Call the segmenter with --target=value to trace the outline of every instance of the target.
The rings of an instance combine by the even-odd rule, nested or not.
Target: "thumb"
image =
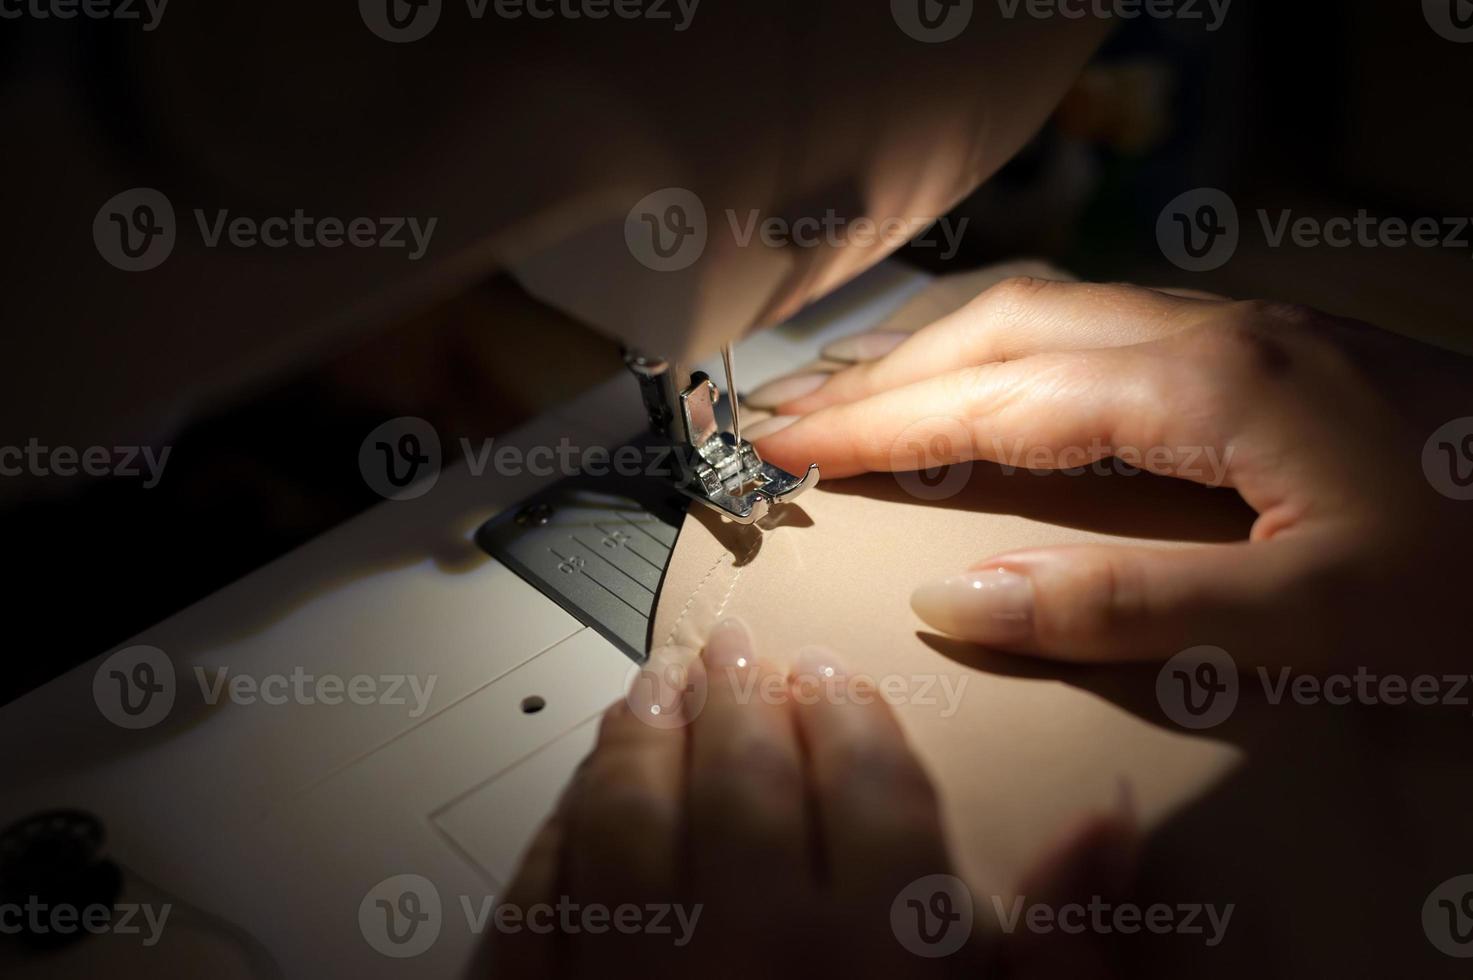
[[[1244,666],[1302,663],[1328,653],[1332,645],[1321,574],[1328,548],[1316,546],[1303,534],[1273,540],[1175,549],[1093,545],[1020,552],[991,559],[967,573],[921,586],[912,596],[912,607],[920,618],[938,631],[999,650],[1077,662],[1161,660],[1196,644],[1224,647]]]

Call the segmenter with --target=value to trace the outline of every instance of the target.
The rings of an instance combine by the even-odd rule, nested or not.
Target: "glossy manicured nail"
[[[668,648],[654,652],[636,676],[626,694],[626,705],[637,719],[654,727],[665,729],[681,726],[697,713],[704,701],[704,672],[689,651]]]
[[[789,376],[777,379],[759,387],[746,397],[745,402],[754,408],[763,409],[773,409],[787,402],[804,397],[818,390],[830,378],[829,374],[816,372]]]
[[[788,678],[789,688],[796,704],[807,707],[826,701],[833,703],[841,701],[849,690],[850,681],[846,667],[834,652],[824,647],[810,646],[800,650],[793,660]]]
[[[855,363],[876,360],[888,354],[901,344],[910,335],[904,332],[892,331],[871,331],[840,339],[826,346],[822,352],[823,357],[835,360]]]
[[[735,616],[721,621],[712,631],[707,640],[703,655],[706,665],[715,668],[746,668],[754,662],[753,646],[750,632],[743,621]]]
[[[755,442],[773,435],[789,426],[798,420],[798,416],[774,416],[774,417],[743,427],[743,438]]]
[[[848,674],[842,660],[831,650],[816,645],[801,649],[795,658],[791,670],[791,678],[794,683],[822,683],[834,680],[841,680]]]
[[[1027,577],[1003,569],[973,572],[924,585],[917,589],[911,599],[912,608],[921,619],[938,630],[979,644],[1006,645],[1022,643],[1031,637],[1033,626],[1033,585]]]

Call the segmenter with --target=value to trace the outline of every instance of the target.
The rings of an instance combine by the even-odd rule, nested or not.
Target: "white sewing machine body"
[[[121,645],[162,650],[174,672],[172,705],[161,719],[151,705],[125,729],[103,715],[115,683],[105,655],[0,710],[0,734],[26,752],[10,760],[0,826],[56,808],[86,810],[106,828],[106,856],[124,871],[122,903],[170,904],[173,911],[157,948],[143,948],[141,936],[89,936],[59,951],[6,963],[9,976],[72,975],[106,964],[113,974],[172,975],[175,964],[215,976],[444,976],[462,972],[484,939],[490,900],[504,889],[525,845],[596,734],[597,716],[624,692],[636,667],[631,658],[478,547],[472,538],[485,521],[559,479],[557,475],[477,476],[463,459],[414,500],[387,501]],[[745,385],[756,384],[814,358],[825,342],[880,322],[929,280],[894,265],[884,265],[783,327],[751,338],[739,348]],[[497,446],[619,446],[647,426],[633,378],[622,373],[496,442]],[[395,924],[370,892],[400,874],[430,881],[441,905],[437,924],[396,945],[375,931]]]

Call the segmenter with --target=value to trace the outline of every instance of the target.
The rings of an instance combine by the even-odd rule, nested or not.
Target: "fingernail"
[[[743,436],[750,441],[756,442],[775,434],[791,425],[798,420],[799,416],[775,416],[743,428]]]
[[[830,359],[855,363],[876,360],[888,354],[901,344],[911,334],[895,331],[872,331],[839,339],[822,349],[822,356]]]
[[[746,397],[745,402],[752,407],[762,409],[773,409],[784,403],[807,396],[818,390],[831,376],[825,373],[805,373],[777,379],[759,387]]]
[[[692,657],[689,651],[682,651],[676,648],[665,648],[653,652],[634,679],[626,695],[626,703],[635,716],[647,723],[663,726],[679,715],[686,692],[692,689]]]
[[[1033,586],[1028,578],[1003,568],[969,573],[924,585],[917,589],[911,599],[912,608],[921,619],[938,630],[979,644],[1011,644],[1023,642],[1031,637],[1033,624]]]
[[[847,672],[842,660],[831,650],[816,645],[801,649],[794,660],[789,677],[794,682],[819,683],[843,679]]]
[[[743,621],[735,616],[721,621],[709,634],[703,653],[703,658],[708,666],[716,668],[744,668],[750,665],[754,659],[753,648],[750,632]]]

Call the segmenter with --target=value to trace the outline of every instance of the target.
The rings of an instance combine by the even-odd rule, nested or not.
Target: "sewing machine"
[[[724,232],[727,216],[750,208],[789,220],[834,209],[850,218],[935,217],[1021,148],[1099,37],[1098,25],[1011,20],[980,10],[962,37],[918,37],[938,12],[919,0],[920,20],[883,9],[863,18],[837,0],[760,12],[724,7],[678,38],[620,35],[627,49],[561,50],[555,26],[498,25],[537,34],[489,69],[453,37],[394,49],[367,35],[351,39],[411,93],[486,91],[470,81],[518,82],[527,103],[455,101],[436,137],[463,152],[463,170],[383,152],[344,181],[381,203],[409,185],[428,212],[449,215],[438,261],[407,272],[398,257],[334,252],[223,257],[184,233],[164,266],[122,281],[93,254],[70,257],[101,284],[53,298],[33,325],[42,386],[63,349],[92,357],[86,329],[102,305],[139,335],[117,358],[130,387],[95,386],[39,423],[60,434],[219,380],[221,365],[241,365],[240,337],[266,346],[314,323],[403,308],[406,297],[449,288],[493,267],[509,269],[536,297],[599,326],[629,345],[628,372],[586,392],[568,392],[557,409],[497,441],[525,449],[559,442],[615,448],[641,436],[667,444],[678,464],[669,481],[613,490],[531,474],[479,478],[463,462],[311,542],[0,711],[0,736],[25,750],[7,763],[0,854],[6,896],[50,895],[52,904],[130,906],[136,933],[42,920],[0,948],[7,975],[444,976],[463,972],[484,941],[485,912],[596,732],[596,716],[628,687],[686,499],[748,524],[814,485],[819,473],[788,474],[763,461],[741,435],[735,364],[749,387],[814,358],[826,341],[876,324],[925,284],[926,276],[880,263],[891,247],[745,247]],[[711,219],[705,253],[683,269],[641,260],[626,236],[644,193],[675,187],[695,193]],[[34,200],[85,200],[85,212],[130,178],[122,161],[52,150],[88,173],[58,172]],[[147,334],[191,303],[213,310],[220,346],[201,353],[186,333],[151,349]],[[359,121],[366,127],[420,126],[424,98],[407,98]],[[249,183],[250,147],[197,161],[222,168],[221,188]],[[186,45],[220,13],[178,11],[177,30],[157,43]],[[6,396],[18,410],[45,398],[20,369]],[[361,133],[336,125],[313,135],[325,145],[357,149]],[[339,173],[305,147],[291,173]],[[572,149],[600,148],[600,168],[582,167]],[[69,242],[28,262],[69,262]],[[179,96],[212,86],[206,71]]]
[[[648,508],[637,501],[602,499],[598,519],[556,514],[545,528],[518,518],[567,482],[558,476],[477,477],[464,461],[437,474],[432,492],[380,505],[123,645],[122,654],[145,647],[142,659],[119,661],[111,653],[0,710],[0,733],[26,753],[10,761],[1,819],[6,825],[60,809],[81,811],[99,820],[96,855],[120,871],[119,905],[173,909],[157,946],[145,947],[147,919],[139,912],[137,935],[90,936],[35,958],[14,941],[0,945],[0,959],[10,976],[85,975],[104,966],[116,975],[172,975],[207,964],[215,976],[452,975],[460,972],[486,938],[468,925],[460,898],[470,900],[473,921],[483,901],[503,891],[526,843],[595,737],[598,717],[633,681],[653,608],[654,590],[615,599],[594,577],[619,576],[610,565],[664,563],[677,538],[667,487]],[[884,264],[789,324],[750,338],[736,351],[753,385],[813,358],[825,343],[877,324],[928,283],[927,275]],[[649,424],[636,382],[623,372],[553,413],[498,439],[498,445],[528,448],[560,441],[615,449]],[[397,948],[361,904],[383,883],[408,873],[433,884],[439,900],[437,936]],[[376,683],[373,704],[323,694],[315,679],[405,676],[398,690]],[[151,664],[154,701],[144,704],[140,685],[125,689],[141,716],[117,715],[112,674],[134,679],[139,664]],[[305,672],[310,700],[271,704],[268,679]],[[639,552],[603,546],[608,518],[634,536]],[[580,557],[597,566],[571,584],[558,582],[557,564]],[[250,678],[261,691],[238,699],[225,685]],[[541,543],[554,536],[567,541],[554,556]]]

